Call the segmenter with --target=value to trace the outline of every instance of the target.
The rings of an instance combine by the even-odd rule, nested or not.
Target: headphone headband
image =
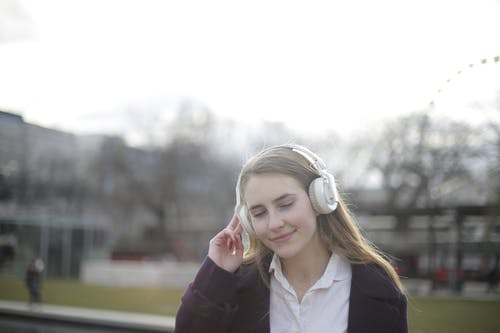
[[[290,145],[289,147],[294,151],[301,155],[307,160],[308,160],[313,168],[319,172],[326,170],[326,165],[321,158],[310,150],[305,147],[298,145]]]

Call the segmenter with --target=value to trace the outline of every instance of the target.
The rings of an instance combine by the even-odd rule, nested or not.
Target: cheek
[[[298,218],[298,220],[302,227],[309,229],[316,229],[317,225],[317,217],[315,213],[312,209],[304,209]]]
[[[302,215],[300,216],[308,215],[312,213],[314,213],[311,203],[307,194],[305,194],[299,198],[296,203],[293,207],[293,211],[295,215]]]
[[[251,222],[257,238],[263,238],[264,234],[265,235],[267,228],[266,228],[264,223],[262,222],[256,222],[256,223],[252,221],[253,222]]]

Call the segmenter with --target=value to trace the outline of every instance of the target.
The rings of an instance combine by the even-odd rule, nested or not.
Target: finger
[[[236,214],[234,214],[228,226],[228,227],[230,230],[234,230],[237,226],[239,223],[239,222],[238,218]]]
[[[239,242],[235,243],[234,248],[232,250],[232,255],[235,256],[239,257],[243,257],[244,251],[244,247],[241,241],[237,241]]]
[[[214,244],[220,246],[225,246],[227,241],[234,237],[233,234],[232,236],[233,231],[229,230],[226,228],[225,228],[215,235],[210,241],[211,244]]]
[[[240,222],[239,224],[238,222],[238,224],[234,230],[235,234],[239,235],[240,237],[241,235],[241,234],[243,231],[243,227]]]
[[[243,241],[242,241],[241,237],[238,237],[235,243],[235,246],[236,250],[243,251],[244,249]]]
[[[220,239],[224,238],[224,236],[227,230],[225,229],[224,229],[220,231],[211,239],[211,242],[214,242],[219,240]]]
[[[215,244],[219,244],[219,246],[225,247],[228,251],[233,251],[238,248],[241,249],[243,248],[241,232],[242,230],[240,225],[238,225],[235,230],[223,229],[214,239]]]
[[[239,238],[239,234],[238,234],[233,230],[227,230],[227,233],[228,237],[231,241],[233,245],[235,244],[240,237]]]

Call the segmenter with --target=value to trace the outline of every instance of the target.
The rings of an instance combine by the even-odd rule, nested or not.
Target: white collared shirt
[[[305,293],[300,304],[293,288],[283,274],[278,256],[274,255],[269,269],[271,273],[270,320],[271,333],[313,333],[322,332],[347,333],[349,301],[352,274],[350,264],[337,255],[332,253],[323,276]]]

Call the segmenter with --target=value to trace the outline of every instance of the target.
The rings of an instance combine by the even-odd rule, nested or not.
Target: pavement
[[[172,317],[106,310],[98,310],[82,308],[42,304],[31,306],[24,302],[17,302],[0,300],[0,316],[7,316],[19,318],[61,322],[83,325],[100,325],[119,329],[121,328],[129,330],[134,329],[147,332],[172,332],[174,327],[174,318]]]

